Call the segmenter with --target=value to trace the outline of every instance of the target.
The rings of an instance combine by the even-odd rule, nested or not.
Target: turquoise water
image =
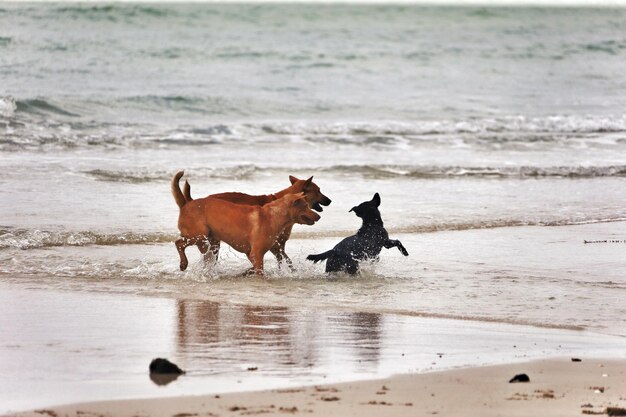
[[[157,124],[160,128],[189,130],[203,138],[233,130],[231,123],[275,121],[399,121],[415,123],[428,132],[441,130],[506,132],[526,129],[557,132],[623,131],[626,102],[622,90],[626,82],[623,67],[626,44],[626,8],[612,8],[447,7],[366,5],[210,4],[42,4],[2,3],[0,13],[0,73],[5,114],[15,112],[18,120],[31,121],[58,120],[79,131],[93,129],[112,139],[118,136],[111,125]],[[15,98],[14,111],[6,96]]]

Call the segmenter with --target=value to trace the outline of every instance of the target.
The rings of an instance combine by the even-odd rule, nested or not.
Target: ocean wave
[[[134,105],[140,105],[155,109],[167,109],[171,111],[186,111],[192,113],[218,113],[226,111],[228,109],[233,110],[232,106],[228,106],[228,99],[224,97],[202,97],[175,95],[146,95],[142,96],[135,96],[118,99],[117,102],[122,104],[126,103],[130,103]]]
[[[0,98],[0,118],[9,118],[13,116],[17,108],[15,100],[12,96],[5,96]]]
[[[121,4],[119,5],[109,4],[107,5],[75,5],[59,7],[52,10],[53,15],[59,15],[72,16],[76,18],[83,18],[89,20],[102,20],[115,21],[126,18],[135,17],[156,17],[161,18],[177,14],[175,8],[155,7],[147,5],[129,5]]]
[[[102,246],[127,245],[161,244],[173,242],[179,238],[179,234],[156,232],[130,232],[110,233],[91,231],[53,231],[34,229],[14,229],[5,227],[0,229],[0,250],[7,249],[17,249],[24,250],[57,247],[76,247],[97,245]],[[531,226],[552,227],[571,226],[587,224],[618,222],[626,221],[624,217],[609,218],[561,219],[552,220],[534,219],[507,219],[477,220],[462,222],[447,222],[407,225],[396,227],[387,227],[390,234],[413,234],[432,233],[446,231],[459,231],[513,227],[526,227]],[[343,230],[327,230],[311,232],[296,231],[292,234],[292,238],[301,239],[319,239],[344,237],[353,234],[353,231]]]
[[[626,49],[626,39],[610,39],[589,43],[584,43],[571,47],[565,47],[566,54],[574,54],[578,53],[582,54],[595,53],[601,53],[611,55],[618,55],[622,50]]]
[[[52,116],[58,121],[64,121],[70,124],[76,123],[80,125],[83,121],[74,120],[82,116],[98,114],[103,110],[125,112],[131,110],[142,113],[158,113],[162,116],[163,111],[187,113],[191,115],[199,113],[206,114],[223,114],[229,112],[238,113],[239,106],[226,97],[212,96],[203,97],[174,95],[144,95],[117,98],[110,100],[91,99],[87,100],[70,100],[59,98],[47,98],[43,97],[25,98],[0,97],[2,101],[12,100],[15,105],[15,116],[30,116],[33,121],[40,125]],[[110,127],[111,122],[103,122],[101,127]]]
[[[589,224],[621,222],[626,221],[625,217],[613,217],[613,218],[553,219],[506,219],[474,220],[463,222],[447,222],[407,225],[395,227],[385,227],[390,234],[413,234],[432,233],[448,231],[460,231],[490,229],[512,227],[554,227],[573,226]],[[349,236],[354,233],[353,231],[335,230],[325,231],[302,232],[296,231],[291,234],[292,238],[308,239],[331,238],[337,238]],[[580,243],[585,243],[582,239]]]
[[[528,166],[514,167],[509,166],[503,167],[421,166],[387,165],[336,165],[328,167],[263,167],[252,164],[246,164],[229,167],[209,168],[198,168],[186,169],[187,173],[197,179],[222,179],[237,180],[250,179],[257,175],[270,174],[282,172],[298,172],[305,171],[341,175],[359,176],[370,179],[402,178],[409,179],[445,179],[466,178],[489,179],[552,179],[556,178],[571,179],[588,179],[602,177],[626,177],[626,166],[585,167],[577,166],[533,167]],[[112,170],[96,169],[82,172],[86,175],[100,181],[134,183],[141,183],[170,181],[173,174],[172,170]]]
[[[36,98],[37,99],[18,100],[15,102],[16,106],[16,113],[25,113],[42,116],[51,115],[49,114],[56,115],[74,117],[80,117],[80,115],[71,111],[65,109],[49,100]]]
[[[161,243],[170,242],[176,240],[176,236],[163,233],[141,233],[135,232],[113,233],[101,233],[89,231],[79,231],[73,232],[20,229],[0,228],[0,249],[6,249],[11,248],[24,250],[53,247],[72,246],[105,245],[111,245]]]
[[[263,143],[301,143],[317,145],[372,147],[384,149],[399,149],[433,147],[455,147],[501,150],[539,150],[557,146],[573,148],[598,147],[611,147],[622,148],[626,142],[626,115],[611,117],[577,117],[559,116],[544,118],[507,117],[495,119],[481,119],[402,122],[382,121],[374,123],[348,122],[320,122],[203,123],[180,124],[175,127],[144,121],[145,111],[162,119],[169,113],[175,118],[189,114],[196,121],[199,115],[217,115],[246,112],[235,102],[217,97],[160,96],[141,96],[116,99],[114,103],[103,101],[83,101],[35,99],[18,100],[8,97],[0,97],[0,128],[6,127],[0,142],[0,151],[39,150],[59,150],[86,147],[151,148],[204,146],[225,143],[234,143],[255,145]],[[85,115],[99,113],[110,115],[111,111],[138,115],[135,122],[126,122],[116,119],[99,121]]]
[[[141,183],[157,181],[170,181],[174,172],[165,170],[144,171],[138,170],[119,170],[121,171],[96,169],[82,172],[85,174],[100,181],[135,183]],[[184,172],[196,178],[211,179],[234,179],[238,180],[251,178],[257,172],[262,170],[254,165],[240,165],[232,167],[220,168],[189,169]]]
[[[258,135],[265,134],[282,136],[319,137],[333,137],[342,136],[353,137],[384,136],[401,137],[460,134],[477,134],[497,136],[504,133],[532,133],[540,140],[551,140],[549,136],[538,135],[545,133],[557,134],[626,132],[626,114],[602,115],[556,115],[537,117],[513,115],[497,117],[477,117],[441,119],[430,119],[405,121],[383,120],[372,122],[355,121],[333,122],[291,120],[236,124],[230,126],[222,125],[233,131],[244,128]],[[70,99],[59,97],[19,97],[14,99],[16,106],[16,116],[27,114],[43,117],[39,122],[45,122],[47,116],[68,117],[67,122],[76,123],[73,119],[82,115],[89,115],[91,120],[97,120],[97,115],[104,110],[118,114],[114,121],[126,123],[124,117],[131,110],[143,115],[156,113],[159,117],[150,120],[160,121],[164,110],[180,113],[188,113],[194,120],[198,113],[209,114],[223,114],[239,116],[257,113],[268,107],[269,103],[218,95],[147,95],[118,96],[109,98]],[[202,125],[188,127],[188,129],[203,129]],[[279,105],[280,112],[290,111]],[[11,99],[0,95],[0,101]],[[186,126],[180,126],[178,130],[185,131]],[[522,141],[527,139],[522,135]]]
[[[473,118],[462,120],[427,120],[412,122],[405,122],[383,121],[375,123],[346,122],[342,123],[290,123],[278,122],[261,124],[261,128],[267,133],[286,135],[296,135],[305,136],[309,134],[326,135],[368,136],[373,135],[412,136],[445,134],[525,132],[536,133],[597,133],[620,132],[626,131],[626,115],[608,116],[586,116],[555,115],[544,117],[508,116],[496,118]]]
[[[584,178],[607,177],[626,177],[626,165],[599,167],[567,166],[541,167],[526,166],[514,167],[509,166],[501,167],[473,167],[451,166],[422,166],[418,167],[386,165],[374,166],[364,166],[336,165],[322,170],[326,172],[346,173],[360,175],[370,178],[404,177],[420,179],[453,178],[533,178]]]

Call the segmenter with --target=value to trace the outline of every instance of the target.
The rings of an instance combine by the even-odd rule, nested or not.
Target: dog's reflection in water
[[[228,373],[240,371],[250,366],[279,372],[311,372],[314,367],[332,365],[336,352],[341,352],[343,364],[360,368],[374,367],[378,364],[382,339],[382,315],[375,313],[325,312],[314,310],[267,306],[239,306],[199,300],[178,300],[177,305],[177,327],[176,336],[177,358],[187,370],[191,371]]]

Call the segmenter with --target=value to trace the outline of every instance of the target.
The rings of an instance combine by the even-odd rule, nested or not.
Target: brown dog
[[[208,250],[206,242],[210,236],[217,241],[224,241],[236,250],[245,254],[252,263],[255,273],[263,275],[263,256],[274,245],[276,240],[286,227],[295,223],[311,225],[320,219],[319,215],[310,209],[305,199],[304,193],[286,195],[263,206],[256,206],[234,203],[217,198],[209,197],[187,202],[181,193],[178,183],[184,172],[179,172],[174,177],[172,183],[172,193],[180,209],[178,225],[182,238],[175,242],[180,258],[180,269],[185,270],[189,264],[184,249],[191,245],[197,245],[203,254]]]
[[[234,203],[239,204],[262,206],[290,194],[304,193],[307,204],[314,210],[322,213],[323,209],[322,206],[328,206],[332,201],[321,192],[320,188],[313,181],[313,176],[306,180],[302,180],[293,176],[289,176],[291,186],[274,194],[266,195],[251,195],[235,192],[230,192],[210,195],[211,198],[217,198]],[[276,240],[275,244],[269,249],[274,255],[279,263],[284,260],[290,268],[292,265],[292,261],[285,252],[285,245],[290,236],[294,223],[287,226]],[[208,253],[205,250],[207,261],[209,257],[216,260],[219,252],[220,245],[220,241],[211,236],[209,237],[210,249]],[[185,180],[184,193],[183,197],[187,202],[193,200],[191,196],[191,189],[189,183]],[[200,251],[204,249],[199,246]],[[178,179],[176,187],[178,189]]]

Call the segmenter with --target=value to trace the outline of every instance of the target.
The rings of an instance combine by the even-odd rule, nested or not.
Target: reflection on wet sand
[[[152,382],[159,386],[163,386],[168,385],[168,384],[177,380],[180,375],[178,374],[163,374],[149,373],[149,377]]]
[[[360,312],[351,314],[349,319],[352,325],[350,328],[352,338],[356,343],[353,344],[357,356],[365,361],[371,362],[375,364],[378,363],[382,341],[381,336],[382,316],[377,313]]]
[[[199,300],[177,300],[176,339],[177,356],[184,362],[192,374],[207,374],[246,371],[250,368],[257,368],[264,373],[279,375],[297,372],[310,373],[311,368],[323,369],[334,366],[338,360],[343,368],[347,366],[360,371],[370,371],[378,365],[382,341],[381,332],[383,325],[382,315],[374,313],[329,313],[312,310],[295,310],[283,307],[238,306]]]

